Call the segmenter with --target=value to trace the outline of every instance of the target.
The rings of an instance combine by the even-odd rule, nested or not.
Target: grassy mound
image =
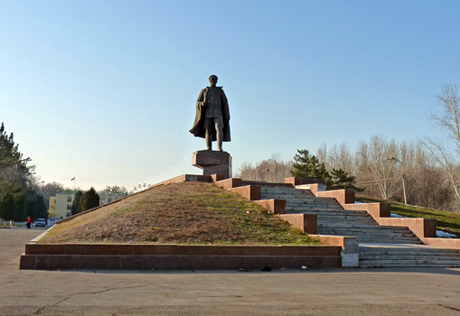
[[[429,208],[407,205],[400,203],[392,201],[386,201],[374,198],[364,197],[359,196],[355,199],[361,202],[382,202],[391,204],[391,212],[405,217],[420,218],[424,218],[435,219],[437,224],[437,229],[450,233],[460,235],[460,214],[451,212],[435,210]]]
[[[225,190],[209,183],[186,182],[153,188],[97,210],[76,217],[66,222],[57,225],[39,242],[44,243],[149,243],[174,244],[242,244],[246,245],[283,244],[312,244],[319,243],[291,226],[277,216],[269,213],[263,208],[248,201],[237,194]]]

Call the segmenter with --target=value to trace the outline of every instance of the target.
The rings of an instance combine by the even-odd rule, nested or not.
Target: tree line
[[[319,178],[329,189],[348,188],[355,189],[361,194],[372,197],[403,202],[414,205],[424,206],[437,209],[455,211],[459,209],[454,189],[449,177],[444,169],[433,159],[420,141],[412,143],[405,142],[397,143],[394,139],[389,140],[382,136],[372,136],[369,141],[360,141],[355,152],[351,151],[347,144],[334,145],[329,149],[325,143],[318,149],[316,155],[311,155],[307,149],[299,149],[292,160],[286,161],[279,160],[276,156],[253,165],[249,163],[243,163],[236,176],[248,180],[254,180],[274,182],[283,182],[284,178],[295,176],[303,178]],[[403,180],[406,196],[404,200]]]
[[[91,187],[89,191],[83,192],[79,189],[75,194],[72,204],[71,210],[71,214],[74,215],[92,208],[96,207],[100,205],[100,197],[93,187]]]
[[[30,157],[24,158],[24,156],[19,150],[19,145],[15,142],[13,133],[8,134],[3,123],[0,126],[0,218],[6,220],[12,220],[18,222],[24,222],[29,215],[34,221],[38,218],[48,218],[49,198],[61,192],[73,192],[73,189],[65,188],[62,184],[55,182],[44,184],[37,179],[34,175],[35,166],[30,164],[31,160]],[[92,188],[85,192],[78,190],[73,201],[72,210],[73,215],[94,207],[99,206],[99,194]],[[108,186],[100,193],[117,194],[128,194],[126,187],[115,186]]]
[[[124,186],[112,185],[114,186],[107,185],[105,189],[98,193],[92,186],[88,191],[84,192],[80,190],[77,191],[72,202],[71,212],[72,216],[100,205],[100,194],[121,195],[129,195],[127,190]]]
[[[3,122],[0,126],[0,218],[6,220],[21,221],[25,221],[29,215],[33,220],[40,217],[47,218],[47,207],[43,197],[40,193],[36,180],[33,176],[34,166],[28,163],[32,160],[28,157],[25,159],[19,149],[19,145],[15,143],[13,133],[8,134],[5,129]]]
[[[352,185],[365,195],[386,200],[393,200],[415,205],[456,212],[460,212],[460,98],[458,94],[456,85],[449,84],[444,86],[441,93],[436,96],[438,103],[437,111],[429,116],[430,122],[447,134],[448,138],[442,141],[434,140],[428,137],[413,142],[390,140],[383,136],[374,135],[367,141],[361,139],[355,150],[351,150],[348,144],[344,143],[329,147],[325,144],[321,145],[316,154],[311,156],[307,149],[299,149],[292,160],[282,162],[277,155],[254,165],[250,163],[243,163],[237,175],[245,179],[282,182],[284,178],[292,176],[311,177],[318,177],[332,189]]]

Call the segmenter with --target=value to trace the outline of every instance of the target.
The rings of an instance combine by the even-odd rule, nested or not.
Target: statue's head
[[[209,80],[211,87],[215,87],[218,80],[218,77],[215,75],[211,75],[209,78]]]

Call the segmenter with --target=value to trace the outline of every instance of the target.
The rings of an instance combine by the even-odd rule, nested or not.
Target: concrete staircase
[[[360,249],[359,253],[360,259],[360,268],[397,267],[460,267],[460,254],[459,250],[437,248],[423,245],[397,244],[360,244]]]
[[[377,267],[460,267],[460,254],[457,250],[435,248],[426,246],[406,227],[381,226],[365,211],[352,211],[346,210],[333,198],[316,198],[310,190],[293,188],[294,186],[257,183],[261,186],[261,199],[286,199],[286,214],[297,214],[301,213],[317,215],[318,234],[325,235],[354,236],[359,238],[360,246],[360,267],[366,268]]]

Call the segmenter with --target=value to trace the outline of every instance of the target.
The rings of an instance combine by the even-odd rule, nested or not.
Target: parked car
[[[37,227],[44,227],[46,226],[46,222],[44,218],[37,218],[35,222],[34,221],[34,226]]]

